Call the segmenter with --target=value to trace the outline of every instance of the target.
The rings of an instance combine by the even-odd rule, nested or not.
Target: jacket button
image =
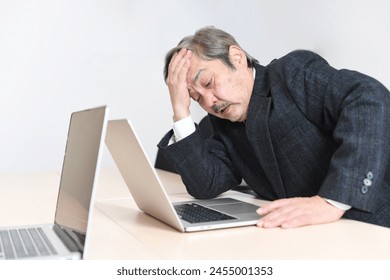
[[[366,186],[364,186],[361,188],[361,192],[364,194],[366,194],[368,191],[368,187]]]
[[[367,179],[372,179],[373,177],[373,173],[371,171],[367,173]]]
[[[367,186],[368,187],[372,185],[372,181],[370,179],[366,178],[363,180],[364,187],[365,186]]]

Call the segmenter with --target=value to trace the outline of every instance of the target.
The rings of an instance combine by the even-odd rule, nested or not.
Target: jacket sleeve
[[[215,139],[205,139],[197,125],[196,131],[189,136],[173,144],[168,145],[169,141],[173,134],[172,130],[165,135],[158,145],[158,147],[163,156],[172,164],[180,175],[186,187],[189,194],[200,199],[213,198],[239,184],[241,179],[233,166],[231,161],[225,151],[223,144]]]
[[[324,59],[313,53],[304,51],[295,51],[278,66],[283,68],[282,72],[288,86],[290,95],[306,118],[323,131],[331,134],[337,146],[336,150],[332,156],[328,173],[319,191],[320,196],[340,202],[361,210],[369,212],[375,211],[378,203],[386,192],[387,198],[390,191],[386,176],[389,171],[388,167],[390,155],[390,93],[382,84],[370,77],[354,71],[333,69]]]

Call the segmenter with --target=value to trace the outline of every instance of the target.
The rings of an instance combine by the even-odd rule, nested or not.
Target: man
[[[230,34],[212,27],[206,27],[183,39],[177,47],[168,52],[164,72],[170,95],[174,118],[173,130],[168,133],[158,145],[161,152],[177,170],[191,195],[199,199],[215,197],[239,184],[243,179],[260,197],[272,201],[257,211],[262,217],[256,225],[266,228],[278,227],[287,228],[333,222],[343,217],[383,226],[390,227],[390,171],[389,167],[390,149],[390,92],[381,84],[372,78],[354,71],[333,69],[323,58],[309,51],[294,51],[264,67],[244,51]],[[212,138],[206,139],[191,118],[190,107],[191,99],[196,101],[208,113],[214,132]]]

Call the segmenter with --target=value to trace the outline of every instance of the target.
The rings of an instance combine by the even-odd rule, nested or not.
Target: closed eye
[[[211,86],[213,81],[212,78],[207,82],[208,83],[204,86],[207,88],[209,88]]]
[[[201,95],[199,94],[190,94],[190,96],[194,101],[199,102],[201,98]]]

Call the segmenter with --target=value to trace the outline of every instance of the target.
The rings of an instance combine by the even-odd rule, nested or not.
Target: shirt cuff
[[[173,124],[173,130],[174,134],[171,138],[168,145],[175,143],[185,138],[195,132],[196,128],[192,118],[191,115],[174,123]]]
[[[333,200],[327,199],[324,198],[324,200],[328,202],[330,204],[342,210],[346,211],[352,208],[350,205],[344,204]]]

